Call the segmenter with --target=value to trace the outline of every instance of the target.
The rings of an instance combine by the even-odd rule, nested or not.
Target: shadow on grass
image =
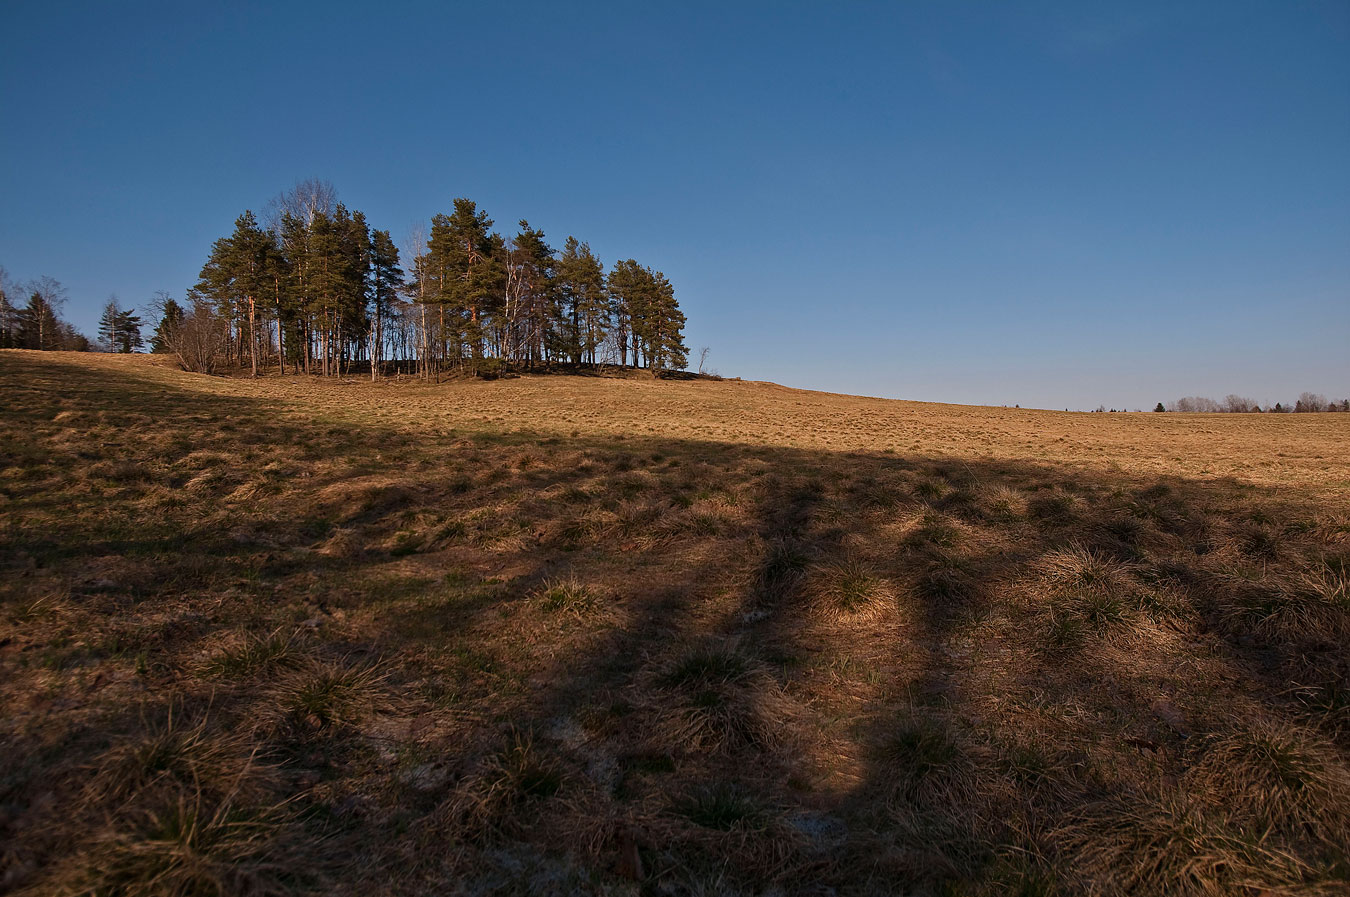
[[[453,882],[495,890],[644,888],[660,894],[777,887],[781,893],[1035,892],[1110,886],[1109,859],[1150,867],[1139,887],[1202,889],[1212,881],[1173,870],[1219,849],[1218,867],[1258,863],[1241,852],[1262,820],[1204,810],[1200,845],[1164,829],[1158,856],[1114,854],[1120,807],[1164,817],[1211,738],[1276,721],[1334,743],[1344,764],[1346,687],[1345,606],[1311,597],[1302,582],[1346,568],[1343,532],[1278,496],[1236,483],[1144,480],[1030,464],[747,446],[713,441],[483,432],[422,439],[364,424],[312,426],[299,407],[177,390],[135,373],[104,380],[34,355],[0,354],[5,383],[3,571],[10,624],[1,661],[18,689],[37,686],[35,658],[78,642],[52,689],[68,707],[103,702],[109,728],[127,725],[127,700],[215,692],[212,714],[234,725],[268,718],[289,668],[240,683],[202,679],[199,660],[246,634],[299,626],[306,651],[330,664],[379,657],[382,697],[352,724],[285,733],[254,724],[252,742],[284,772],[271,797],[301,805],[315,866],[336,867],[353,855],[347,880],[431,892]],[[16,868],[39,867],[90,834],[62,774],[91,760],[86,745],[5,779]],[[1270,842],[1299,863],[1266,871],[1268,886],[1329,881],[1342,861],[1316,834]],[[55,742],[100,724],[42,705],[11,717],[3,735],[12,747],[49,725]],[[144,692],[102,692],[80,671],[133,663]],[[538,596],[565,578],[584,598],[562,610]],[[51,826],[67,812],[63,834],[25,840],[18,833]],[[88,636],[95,629],[119,632],[115,648]],[[53,616],[28,607],[52,595]],[[1214,888],[1240,887],[1216,871]]]

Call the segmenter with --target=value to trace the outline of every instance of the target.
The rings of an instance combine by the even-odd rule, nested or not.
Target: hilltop
[[[52,892],[618,893],[1253,893],[1257,890],[1346,893],[1350,857],[1350,415],[1085,414],[857,398],[752,382],[551,376],[441,383],[194,376],[151,357],[2,351],[0,428],[0,699],[8,709],[0,726],[0,887]]]
[[[251,400],[267,411],[339,417],[348,422],[431,436],[445,430],[527,431],[556,436],[670,437],[739,445],[845,452],[877,452],[928,459],[1025,461],[1136,477],[1177,476],[1232,480],[1342,498],[1350,487],[1349,419],[1326,415],[1279,417],[1255,415],[1120,413],[1109,415],[893,400],[795,389],[768,382],[733,380],[656,380],[644,372],[618,377],[528,375],[495,381],[459,380],[435,384],[406,379],[373,383],[359,376],[335,381],[320,377],[208,378],[179,371],[168,358],[155,356],[12,352],[12,358],[56,358],[98,380],[112,378],[107,388],[115,393],[120,377],[198,394]]]

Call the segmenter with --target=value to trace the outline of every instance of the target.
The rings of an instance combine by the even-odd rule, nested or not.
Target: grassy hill
[[[175,371],[155,358],[0,351],[0,888],[32,893],[436,893],[770,894],[1348,893],[1350,869],[1350,415],[1081,414],[923,404],[805,392],[762,383],[550,377],[442,384],[200,377]]]

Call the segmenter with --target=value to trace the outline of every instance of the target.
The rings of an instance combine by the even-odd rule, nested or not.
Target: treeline
[[[264,369],[337,375],[368,365],[372,378],[393,367],[431,377],[451,369],[486,374],[504,369],[533,370],[562,364],[635,366],[658,371],[685,368],[688,351],[682,339],[685,320],[667,277],[631,258],[615,262],[608,272],[587,244],[569,235],[560,251],[549,245],[543,232],[521,219],[518,232],[509,239],[493,230],[493,220],[470,199],[454,199],[453,212],[435,215],[428,229],[412,236],[402,254],[387,230],[372,229],[361,211],[347,209],[327,182],[307,181],[274,200],[266,226],[249,210],[236,220],[233,233],[215,242],[185,305],[163,300],[157,338],[177,352],[187,366],[203,370],[217,353],[257,374]]]
[[[1167,404],[1159,403],[1153,411],[1160,412],[1251,413],[1283,413],[1288,412],[1301,413],[1350,412],[1350,399],[1330,401],[1322,395],[1304,391],[1292,405],[1278,402],[1263,409],[1255,400],[1231,394],[1221,402],[1211,398],[1192,396],[1181,398]]]
[[[60,282],[46,275],[24,284],[12,281],[4,268],[0,266],[0,348],[16,348],[46,350],[87,351],[92,348],[91,341],[58,315],[67,298],[66,290]]]

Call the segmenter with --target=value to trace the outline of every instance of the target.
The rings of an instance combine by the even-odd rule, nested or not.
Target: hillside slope
[[[360,378],[339,380],[273,376],[257,380],[192,375],[176,370],[166,358],[46,352],[92,377],[115,382],[125,374],[175,390],[253,400],[259,407],[429,435],[451,430],[522,430],[552,435],[662,436],[733,444],[831,451],[887,452],[906,456],[1036,462],[1143,477],[1169,475],[1208,479],[1231,478],[1256,485],[1285,486],[1335,499],[1350,493],[1350,416],[1116,413],[1094,414],[927,403],[814,392],[753,381],[669,381],[571,376],[531,376],[490,382],[458,381],[426,386],[414,381],[372,383]],[[8,352],[9,358],[40,358],[36,353]]]
[[[0,702],[0,886],[36,893],[659,893],[1347,893],[1350,836],[1350,415],[1084,415],[859,399],[750,383],[546,377],[436,385],[192,377],[147,359],[0,351]]]

